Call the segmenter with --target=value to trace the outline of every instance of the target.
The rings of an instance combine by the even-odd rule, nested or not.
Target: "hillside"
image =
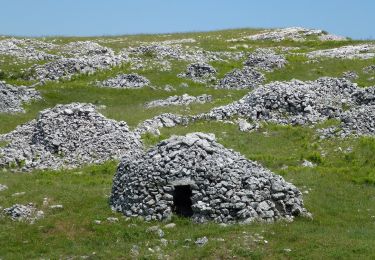
[[[375,257],[375,169],[375,42],[354,40],[318,30],[289,28],[276,30],[245,29],[192,33],[75,38],[71,37],[19,38],[0,35],[0,259],[120,259],[139,258],[162,259],[229,258],[290,259],[342,258],[371,259]],[[177,155],[171,150],[181,148],[188,159],[182,167],[165,170],[165,181],[188,171],[216,173],[217,165],[225,162],[233,191],[243,194],[246,189],[234,188],[243,171],[259,176],[256,191],[260,191],[263,179],[278,180],[285,188],[290,184],[294,187],[279,196],[292,196],[296,209],[274,207],[270,210],[258,211],[260,203],[254,203],[255,215],[242,216],[229,205],[205,218],[198,214],[205,207],[193,207],[194,220],[173,214],[167,216],[154,214],[153,199],[144,198],[150,208],[142,208],[145,203],[135,203],[136,210],[121,204],[116,192],[128,184],[123,181],[133,174],[140,174],[128,180],[129,186],[142,190],[141,180],[148,182],[158,167]],[[192,136],[203,145],[185,148],[171,136],[186,135],[180,142],[188,144],[194,131],[215,135]],[[221,186],[213,190],[208,183],[199,196],[211,196],[206,205],[212,205]],[[259,194],[270,206],[277,193],[272,190],[269,194]],[[26,218],[19,220],[18,212],[8,213],[16,203]],[[195,162],[194,155],[209,160],[189,166],[189,160]],[[227,196],[236,201],[225,185],[222,200]],[[225,180],[225,174],[220,173],[216,177]],[[255,191],[249,183],[247,190]]]

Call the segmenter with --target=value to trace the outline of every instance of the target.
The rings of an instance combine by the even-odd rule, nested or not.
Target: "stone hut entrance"
[[[192,195],[191,185],[176,185],[178,186],[174,186],[173,200],[174,204],[174,208],[173,210],[177,215],[187,217],[191,217],[193,214],[191,197]]]

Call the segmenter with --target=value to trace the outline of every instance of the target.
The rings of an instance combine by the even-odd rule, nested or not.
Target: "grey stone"
[[[208,238],[205,236],[201,238],[198,238],[195,242],[195,243],[197,246],[201,247],[205,246],[208,242]]]
[[[212,96],[210,95],[205,94],[198,96],[191,96],[187,94],[184,94],[180,96],[173,96],[169,97],[166,99],[161,99],[152,101],[145,104],[146,109],[147,108],[162,107],[174,105],[181,106],[186,106],[195,103],[203,104],[212,101]]]
[[[211,65],[204,63],[193,63],[189,65],[188,66],[185,73],[182,73],[178,75],[179,77],[188,78],[196,82],[200,83],[204,83],[211,82],[215,80],[216,80],[215,76],[217,73],[216,69],[211,66]]]
[[[191,201],[192,219],[196,222],[205,222],[209,220],[227,223],[244,221],[246,219],[259,220],[266,219],[272,221],[299,215],[305,216],[307,212],[303,205],[301,192],[294,186],[255,162],[249,161],[238,153],[228,149],[217,143],[214,136],[201,133],[193,133],[185,136],[175,136],[161,142],[136,159],[124,157],[119,167],[113,182],[110,204],[113,210],[117,210],[130,217],[139,216],[147,220],[168,220],[175,211],[174,206],[174,191],[176,187],[189,186],[192,192]],[[292,206],[284,207],[274,207],[279,201]],[[221,191],[224,186],[227,191],[224,196]],[[147,203],[150,201],[159,201],[156,203]]]
[[[98,82],[96,84],[101,87],[118,88],[129,88],[133,89],[142,88],[149,85],[150,81],[146,78],[137,74],[120,74],[116,76],[116,77],[108,79],[104,81]]]
[[[96,164],[113,159],[119,159],[126,154],[131,154],[135,155],[140,154],[143,147],[140,136],[130,131],[126,123],[108,119],[96,111],[96,106],[89,104],[74,103],[66,105],[58,105],[51,109],[47,109],[40,112],[37,119],[18,127],[13,131],[4,135],[0,135],[0,140],[8,142],[8,144],[0,148],[0,167],[4,167],[17,166],[15,170],[29,171],[36,169],[49,169],[74,168],[88,164]]]
[[[25,112],[22,106],[25,103],[30,103],[31,101],[40,100],[41,98],[40,93],[31,87],[19,86],[14,86],[7,84],[3,81],[0,81],[0,113],[14,113]]]

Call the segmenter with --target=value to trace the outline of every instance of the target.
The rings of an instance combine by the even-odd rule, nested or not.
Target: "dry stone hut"
[[[309,215],[303,204],[301,192],[293,185],[287,182],[281,177],[274,174],[257,163],[248,160],[237,152],[226,148],[216,142],[214,135],[199,133],[193,133],[185,136],[175,136],[161,142],[138,158],[124,158],[115,175],[110,202],[113,209],[133,217],[140,216],[147,220],[167,220],[174,214],[190,217],[195,221],[200,222],[211,220],[218,222],[251,222],[255,220],[263,220],[270,222],[280,219],[292,220],[294,216]]]

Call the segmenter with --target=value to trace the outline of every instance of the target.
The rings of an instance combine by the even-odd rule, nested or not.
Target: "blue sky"
[[[37,36],[56,35],[75,35],[80,36],[148,33],[160,33],[213,30],[226,28],[303,26],[303,27],[324,29],[330,32],[351,37],[357,39],[375,38],[375,0],[256,0],[173,0],[99,0],[0,0],[0,34],[7,35]]]

